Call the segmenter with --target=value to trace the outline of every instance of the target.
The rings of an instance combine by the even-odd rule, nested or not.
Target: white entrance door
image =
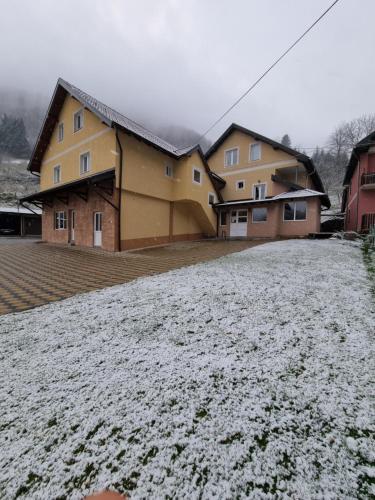
[[[240,209],[238,210],[232,210],[231,212],[230,233],[230,237],[247,237],[247,229],[248,213],[247,209]]]
[[[94,246],[98,246],[98,247],[102,246],[102,213],[100,212],[95,212],[94,215]]]
[[[76,212],[75,210],[71,210],[71,214],[70,229],[71,230],[70,239],[71,243],[74,243],[75,241],[75,228],[76,216]]]

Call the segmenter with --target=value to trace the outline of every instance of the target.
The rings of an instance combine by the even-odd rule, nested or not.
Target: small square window
[[[64,138],[64,125],[63,123],[59,123],[58,128],[58,142],[62,142]]]
[[[174,166],[166,164],[168,165],[165,165],[165,176],[169,177],[173,177],[173,167]]]
[[[74,114],[74,132],[76,132],[83,128],[83,110],[81,109]]]
[[[220,224],[221,226],[225,226],[227,223],[227,213],[225,211],[221,211],[220,214]]]
[[[241,180],[236,182],[236,189],[239,190],[243,190],[245,187],[245,181]]]
[[[55,184],[61,182],[61,166],[59,165],[57,166],[55,166],[53,170],[53,180]]]
[[[194,183],[201,184],[201,171],[199,169],[195,168],[193,168],[193,179]]]
[[[252,222],[256,223],[261,222],[266,222],[267,220],[267,208],[263,207],[257,207],[252,209]]]
[[[213,205],[215,202],[215,197],[214,193],[209,193],[208,196],[208,201],[209,205]]]
[[[255,143],[250,145],[250,160],[253,161],[259,160],[261,157],[261,147],[260,143]]]
[[[225,167],[232,166],[238,164],[238,160],[239,152],[238,148],[235,148],[225,151],[224,161],[224,165]]]
[[[84,174],[90,171],[91,168],[90,153],[88,152],[80,155],[80,173],[83,174]]]

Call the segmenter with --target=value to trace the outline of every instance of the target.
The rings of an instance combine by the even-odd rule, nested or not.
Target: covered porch
[[[90,247],[100,247],[106,250],[115,251],[117,247],[118,235],[118,195],[115,186],[115,170],[111,169],[102,173],[86,177],[74,182],[29,195],[20,200],[21,204],[25,203],[32,204],[42,210],[42,241]]]

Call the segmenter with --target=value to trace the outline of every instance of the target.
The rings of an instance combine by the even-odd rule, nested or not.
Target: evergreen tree
[[[281,142],[281,144],[287,147],[291,148],[291,140],[288,134],[286,134],[282,137]]]
[[[15,118],[4,114],[0,122],[0,153],[12,156],[18,158],[27,158],[30,154],[30,146],[27,139],[25,126],[22,118]]]

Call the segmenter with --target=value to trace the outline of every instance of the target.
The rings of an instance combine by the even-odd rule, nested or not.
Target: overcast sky
[[[331,0],[52,0],[1,0],[0,43],[0,87],[15,87],[50,96],[58,77],[62,77],[132,118],[150,123],[179,124],[201,132],[209,126],[265,69],[292,42],[329,6]],[[337,124],[365,113],[375,113],[375,68],[374,59],[375,37],[375,0],[342,0],[323,20],[208,137],[213,141],[232,121],[276,139],[289,132],[294,145],[309,147],[325,143],[327,136]]]

